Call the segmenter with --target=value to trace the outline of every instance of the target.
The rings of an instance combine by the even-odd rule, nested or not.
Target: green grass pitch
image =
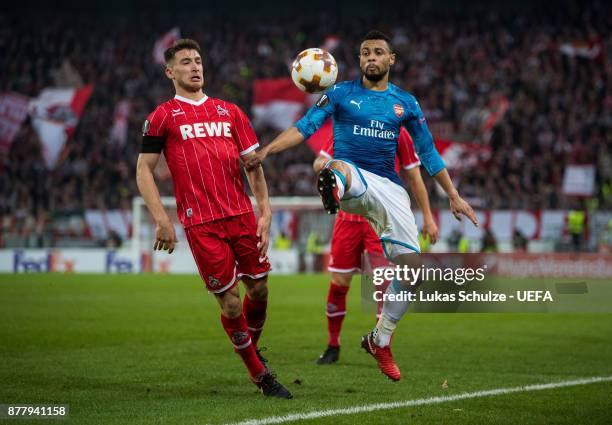
[[[358,279],[354,279],[343,331],[340,364],[318,367],[313,363],[327,343],[324,307],[329,277],[322,275],[271,276],[268,321],[260,345],[269,347],[266,354],[279,379],[294,393],[294,400],[265,399],[250,382],[219,323],[219,308],[196,276],[122,275],[44,275],[0,275],[0,403],[70,404],[70,419],[61,423],[92,424],[220,424],[270,416],[447,395],[612,374],[612,314],[409,314],[399,325],[393,348],[404,379],[395,384],[380,374],[373,360],[359,349],[360,337],[374,325],[374,318],[361,310]],[[304,423],[347,424],[435,424],[560,423],[565,424],[610,423],[612,412],[612,382],[512,394],[305,421]],[[29,421],[16,420],[9,422],[23,424]]]

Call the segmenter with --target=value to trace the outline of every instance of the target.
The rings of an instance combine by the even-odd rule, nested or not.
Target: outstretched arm
[[[138,158],[136,179],[138,188],[156,224],[156,239],[153,248],[155,250],[167,250],[171,254],[177,241],[174,227],[163,206],[158,189],[154,180],[153,171],[159,160],[161,154],[155,153],[141,153]]]
[[[261,149],[256,153],[248,158],[244,158],[244,166],[247,171],[251,171],[259,167],[268,155],[280,152],[295,146],[302,142],[305,138],[296,127],[292,126],[277,136],[272,142]]]
[[[335,100],[330,91],[333,92],[333,88],[322,95],[318,102],[311,107],[303,117],[291,127],[284,131],[279,135],[269,144],[260,150],[255,157],[248,161],[245,161],[245,169],[250,170],[259,167],[266,157],[270,154],[274,154],[295,146],[307,139],[321,127],[325,121],[335,110]]]

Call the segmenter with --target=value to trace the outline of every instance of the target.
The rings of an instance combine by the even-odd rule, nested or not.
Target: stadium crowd
[[[340,66],[340,79],[358,78],[357,42],[368,28],[378,28],[391,34],[398,57],[390,80],[416,95],[433,130],[444,124],[456,140],[466,140],[489,146],[490,155],[454,174],[460,190],[476,204],[490,208],[571,208],[575,201],[562,195],[561,186],[565,164],[596,164],[596,189],[599,206],[612,207],[612,31],[610,7],[605,2],[563,3],[543,13],[535,8],[528,13],[494,13],[476,6],[450,11],[431,9],[421,4],[416,10],[400,7],[387,17],[367,18],[337,14],[333,26],[320,24],[324,15],[292,15],[290,20],[262,16],[255,20],[246,15],[223,19],[204,12],[196,23],[192,14],[141,13],[127,16],[38,13],[0,15],[0,45],[3,52],[0,92],[12,91],[34,98],[44,87],[95,84],[94,92],[58,166],[50,171],[43,165],[41,144],[29,120],[24,123],[9,152],[0,152],[0,209],[3,231],[31,231],[46,225],[52,216],[78,214],[89,208],[131,209],[131,198],[137,194],[134,176],[142,123],[154,106],[172,95],[172,87],[150,53],[156,38],[175,25],[181,28],[182,34],[200,41],[204,51],[206,94],[235,102],[250,114],[253,79],[288,76],[288,65],[300,49],[321,45],[332,28],[339,41],[333,53]],[[305,145],[277,156],[265,165],[271,195],[316,195],[310,164],[314,156]],[[125,99],[130,101],[127,142],[123,143],[109,136],[116,104]],[[483,114],[501,98],[507,103],[507,111],[486,131],[482,129]],[[432,180],[426,178],[434,207],[447,205],[434,189]],[[259,131],[260,142],[266,144],[278,133],[266,127]],[[164,196],[172,193],[171,181],[161,184]]]

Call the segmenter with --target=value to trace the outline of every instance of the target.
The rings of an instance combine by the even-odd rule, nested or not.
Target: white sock
[[[396,323],[391,320],[382,314],[379,319],[376,326],[373,331],[373,338],[374,344],[382,348],[389,346],[391,337],[396,327]]]
[[[389,301],[388,299],[384,301],[382,311],[382,315],[386,315],[390,319],[397,323],[400,321],[407,311],[409,305],[409,301]],[[385,293],[388,294],[392,294],[398,297],[402,291],[409,291],[397,280],[393,280],[389,285]]]
[[[387,298],[384,302],[380,318],[373,332],[374,339],[374,343],[380,347],[385,347],[390,344],[390,339],[395,329],[396,325],[399,321],[406,313],[409,305],[408,301],[389,301]],[[399,295],[401,291],[408,290],[403,287],[399,281],[393,280],[387,288],[385,294]]]

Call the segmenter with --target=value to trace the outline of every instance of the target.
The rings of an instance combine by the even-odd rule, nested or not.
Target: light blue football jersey
[[[309,138],[323,123],[331,115],[333,119],[334,149],[334,158],[351,161],[357,166],[401,185],[401,181],[394,167],[401,124],[405,126],[412,138],[416,152],[428,173],[433,176],[446,167],[434,145],[433,140],[420,107],[414,96],[389,82],[387,91],[375,91],[364,88],[361,79],[339,83],[329,88],[314,106],[309,109],[302,119],[294,125],[305,138]]]

